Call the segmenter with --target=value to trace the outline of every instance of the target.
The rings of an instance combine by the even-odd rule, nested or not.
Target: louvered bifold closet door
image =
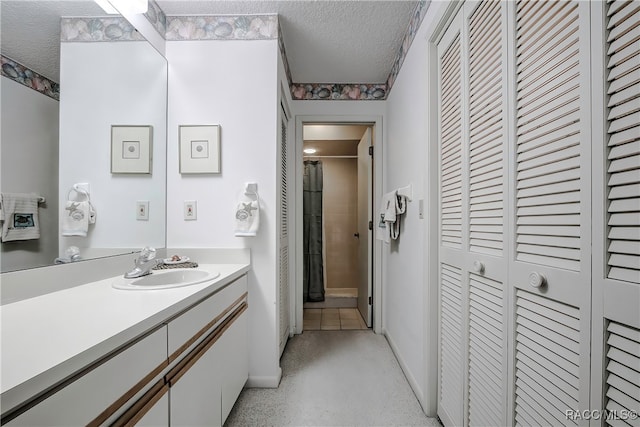
[[[640,9],[640,1],[607,1],[593,6],[594,21],[605,25],[594,28],[594,40],[600,45],[604,62],[600,65],[605,81],[594,85],[594,96],[601,96],[594,108],[598,115],[595,128],[600,136],[594,143],[594,173],[604,178],[594,187],[594,263],[593,267],[594,287],[592,350],[593,358],[592,407],[609,409],[609,418],[604,421],[608,425],[640,425],[640,420],[623,415],[640,414]]]
[[[279,164],[280,168],[279,173],[280,182],[279,195],[280,202],[279,219],[279,293],[278,301],[279,313],[279,341],[280,355],[283,352],[290,333],[290,304],[289,295],[290,291],[289,280],[289,242],[288,181],[288,148],[287,133],[288,121],[285,109],[281,107],[280,145],[279,149],[280,159]]]
[[[507,169],[506,122],[507,77],[506,70],[507,11],[506,2],[484,1],[466,3],[464,7],[465,25],[467,39],[468,87],[468,148],[465,152],[468,184],[467,246],[466,261],[469,273],[468,288],[468,401],[467,424],[471,426],[499,426],[507,424],[508,357],[507,352],[507,266],[504,240],[506,217],[507,183],[504,173]]]
[[[462,250],[463,244],[463,145],[463,99],[462,82],[463,74],[461,34],[462,10],[460,10],[454,21],[438,44],[439,112],[439,167],[440,171],[439,206],[440,242],[438,275],[439,279],[439,304],[438,415],[446,426],[463,425],[465,421],[464,410],[464,393],[466,354],[464,340],[464,329],[466,313],[464,296],[466,287],[462,281],[467,274],[463,269],[464,258]]]
[[[517,425],[575,425],[575,421],[565,415],[568,410],[589,410],[591,266],[591,147],[589,2],[573,1],[518,1],[509,6],[515,8],[515,156],[512,168],[515,202],[513,233],[513,259],[509,267],[509,284],[514,287],[515,300],[513,361],[514,420]]]

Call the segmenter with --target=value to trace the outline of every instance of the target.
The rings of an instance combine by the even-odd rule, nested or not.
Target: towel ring
[[[82,195],[86,197],[86,201],[90,201],[90,196],[88,192],[80,187],[74,184],[67,194],[67,200],[71,200],[71,196],[72,192],[74,192],[78,195]]]

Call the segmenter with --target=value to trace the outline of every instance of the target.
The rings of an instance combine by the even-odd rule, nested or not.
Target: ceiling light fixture
[[[307,148],[302,151],[306,154],[312,154],[316,153],[317,150],[313,148]]]

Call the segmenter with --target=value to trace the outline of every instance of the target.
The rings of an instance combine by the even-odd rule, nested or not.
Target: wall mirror
[[[80,258],[85,259],[134,252],[144,246],[165,247],[167,67],[165,58],[120,15],[107,15],[93,0],[73,1],[44,1],[4,0],[0,2],[2,60],[1,95],[0,188],[2,193],[36,193],[45,199],[38,209],[40,234],[39,239],[2,242],[0,256],[1,272],[5,272],[45,266],[66,260],[66,249],[78,246]],[[111,126],[151,126],[151,171],[144,174],[112,174],[111,169]],[[86,197],[74,190],[74,184],[88,184],[91,203],[95,209],[95,224],[89,224],[87,235],[62,235],[69,225],[67,218],[71,213],[67,201],[84,201]],[[59,83],[59,99],[55,95],[55,83]],[[145,207],[145,215],[139,215],[138,208]]]

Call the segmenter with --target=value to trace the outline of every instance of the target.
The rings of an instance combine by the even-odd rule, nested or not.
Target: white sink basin
[[[121,277],[117,278],[112,284],[113,288],[128,290],[144,290],[165,289],[181,287],[202,283],[206,281],[212,280],[219,276],[219,272],[213,272],[197,269],[167,269],[169,270],[155,271],[149,275],[138,278],[128,279]]]

